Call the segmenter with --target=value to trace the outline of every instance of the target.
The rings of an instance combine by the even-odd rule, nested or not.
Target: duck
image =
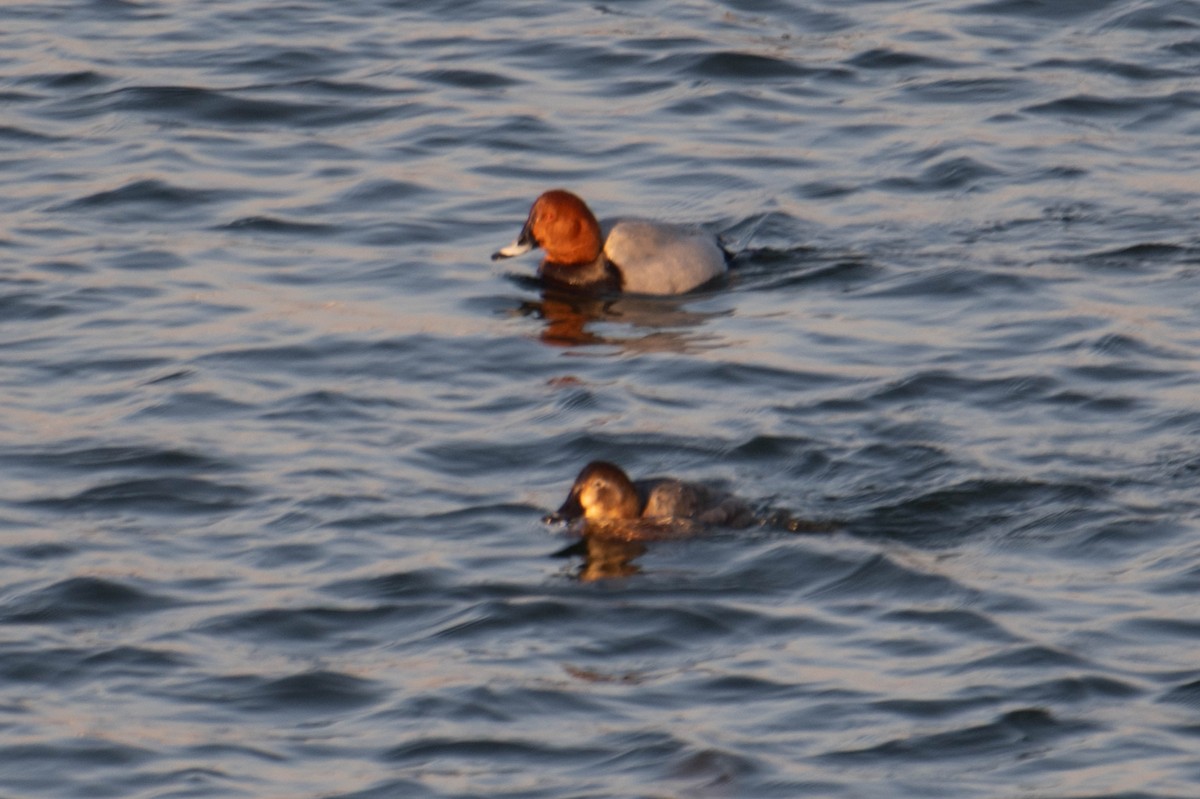
[[[717,236],[700,228],[635,218],[619,219],[605,230],[585,202],[578,196],[564,189],[553,189],[536,198],[517,240],[491,255],[493,261],[520,255],[540,247],[546,253],[537,275],[550,285],[587,291],[660,295],[683,294],[714,280],[727,272],[731,254],[722,248]]]
[[[703,485],[670,478],[652,478],[634,482],[621,467],[606,461],[591,461],[579,472],[563,505],[545,520],[551,522],[582,522],[584,532],[635,540],[686,535],[708,527],[747,527],[755,522],[754,514],[748,506],[738,498]]]

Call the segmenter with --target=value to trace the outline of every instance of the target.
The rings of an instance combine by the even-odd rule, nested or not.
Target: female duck
[[[703,526],[747,527],[755,522],[754,515],[746,505],[736,498],[702,485],[666,478],[632,481],[621,468],[609,462],[593,461],[579,473],[564,504],[548,519],[554,521],[583,520],[589,531],[629,538],[649,538],[688,534]]]
[[[518,239],[492,255],[493,260],[519,255],[541,246],[546,253],[538,275],[550,283],[590,290],[627,292],[664,295],[687,292],[725,273],[729,256],[720,246],[715,236],[701,229],[638,219],[620,219],[605,233],[586,204],[574,194],[561,189],[544,192],[534,203]]]

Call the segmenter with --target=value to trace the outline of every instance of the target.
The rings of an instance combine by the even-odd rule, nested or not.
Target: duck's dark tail
[[[729,244],[722,236],[718,235],[717,240],[717,245],[722,251],[726,266],[731,267],[733,266],[736,253],[731,249]]]
[[[750,242],[759,229],[768,218],[768,214],[764,213],[747,228],[739,237],[738,241],[734,242],[729,241],[724,234],[718,234],[717,242],[724,255],[727,266],[731,268],[735,266],[735,262],[738,254],[747,251]]]

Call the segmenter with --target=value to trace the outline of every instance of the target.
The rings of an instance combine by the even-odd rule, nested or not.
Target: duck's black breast
[[[619,292],[623,290],[624,282],[620,269],[603,254],[592,263],[567,265],[545,261],[539,269],[539,276],[545,281],[553,286],[601,292]]]

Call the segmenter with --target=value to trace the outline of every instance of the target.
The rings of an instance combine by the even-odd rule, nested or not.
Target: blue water
[[[102,0],[4,4],[0,20],[0,797],[843,797],[847,799],[1193,799],[1200,790],[1200,4],[1194,0],[855,0],[851,2],[320,2]],[[513,239],[537,193],[560,185],[580,193],[601,217],[629,214],[700,224],[723,233],[739,252],[730,280],[685,298],[594,300],[547,295],[532,279],[536,258],[491,263],[487,255]],[[584,553],[540,518],[562,501],[577,470],[590,459],[721,485],[808,523],[800,534],[767,526],[631,547],[595,543]]]

